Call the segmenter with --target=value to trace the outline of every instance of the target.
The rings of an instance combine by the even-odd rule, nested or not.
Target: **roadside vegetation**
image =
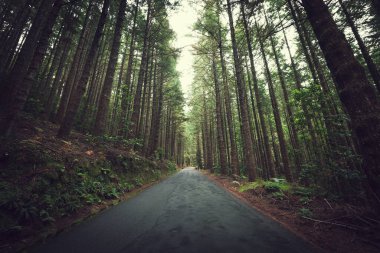
[[[108,207],[116,204],[130,196],[139,189],[147,186],[175,172],[177,168],[173,162],[160,159],[149,160],[131,151],[126,151],[122,142],[105,137],[97,137],[75,133],[73,138],[65,140],[55,138],[54,132],[58,126],[27,118],[19,125],[18,134],[15,140],[5,142],[1,149],[0,200],[0,244],[2,249],[20,249],[38,240],[42,240]]]

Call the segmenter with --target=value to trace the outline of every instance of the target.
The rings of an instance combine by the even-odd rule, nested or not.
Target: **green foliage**
[[[287,192],[291,190],[293,186],[285,181],[276,182],[270,181],[256,180],[256,181],[245,184],[244,184],[240,187],[239,191],[242,192],[249,190],[254,190],[258,188],[263,188],[266,192],[270,193],[281,192]]]
[[[311,218],[313,216],[313,212],[310,209],[306,208],[300,208],[298,212],[299,216],[303,217],[307,217]]]
[[[171,162],[161,168],[154,163],[138,156],[125,157],[121,155],[107,155],[107,159],[88,160],[84,158],[74,158],[64,163],[53,158],[33,142],[25,140],[20,147],[10,149],[10,164],[2,171],[2,175],[8,175],[11,180],[1,177],[0,182],[0,218],[3,219],[0,224],[0,230],[9,233],[17,233],[21,227],[40,222],[47,224],[54,223],[57,218],[67,216],[79,210],[86,205],[99,204],[106,200],[113,200],[118,201],[124,194],[153,181],[157,180],[167,173],[176,172],[176,165]],[[28,160],[33,162],[33,167],[24,168]]]
[[[128,139],[124,137],[120,136],[114,136],[106,135],[98,136],[94,136],[88,133],[86,135],[86,140],[91,143],[100,143],[117,144],[121,145],[130,146],[142,147],[143,144],[141,139],[134,138]]]
[[[276,182],[270,181],[258,180],[254,182],[249,182],[241,185],[239,191],[242,192],[253,190],[260,193],[264,192],[273,198],[279,200],[283,200],[291,196],[298,198],[298,202],[303,205],[309,204],[314,198],[325,195],[325,192],[319,187],[314,186],[306,187],[301,186],[294,184],[290,184],[285,181]]]
[[[168,161],[168,170],[172,172],[176,171],[177,168],[175,163],[171,161]]]
[[[258,188],[258,187],[262,187],[264,181],[260,180],[258,180],[256,181],[247,183],[240,186],[239,190],[240,192],[244,192],[250,190],[254,190]]]
[[[280,184],[275,182],[265,181],[263,185],[263,188],[267,191],[265,192],[271,193],[280,192],[281,190],[281,186]]]
[[[271,195],[272,197],[278,200],[282,200],[286,198],[285,194],[283,192],[279,191],[277,192],[273,192]]]
[[[161,148],[157,148],[154,153],[154,158],[157,160],[162,160],[164,157],[164,150]]]

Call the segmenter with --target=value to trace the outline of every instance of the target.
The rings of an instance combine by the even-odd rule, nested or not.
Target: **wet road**
[[[49,240],[44,244],[38,246],[31,252],[44,252],[49,253],[70,252],[124,252],[128,253],[159,252],[192,252],[197,253],[208,252],[235,252],[239,253],[248,252],[279,252],[283,253],[288,252],[315,252],[311,246],[288,231],[275,222],[265,217],[210,181],[200,173],[190,168],[187,168],[160,183],[146,190],[135,197],[101,213],[97,216]]]

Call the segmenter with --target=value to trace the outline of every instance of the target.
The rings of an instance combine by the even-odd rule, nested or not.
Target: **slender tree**
[[[242,120],[241,129],[241,133],[244,137],[243,138],[243,150],[244,148],[245,161],[250,181],[256,179],[256,167],[254,159],[253,148],[251,133],[249,126],[248,113],[246,103],[246,98],[245,85],[243,82],[241,60],[238,52],[237,45],[234,24],[232,13],[232,9],[231,5],[230,0],[227,0],[227,11],[229,19],[231,38],[233,51],[235,71],[236,75],[236,83],[239,96],[240,112]]]
[[[116,65],[117,64],[118,56],[120,45],[121,33],[123,25],[125,15],[126,5],[126,0],[120,0],[118,8],[118,12],[113,41],[111,49],[110,58],[102,90],[99,104],[98,109],[96,116],[95,125],[93,131],[94,134],[99,135],[104,135],[106,128],[106,117],[108,113],[109,109],[110,99],[114,77]]]
[[[86,90],[86,86],[90,76],[90,72],[94,62],[94,59],[97,53],[104,26],[106,22],[110,0],[104,0],[102,11],[98,24],[89,52],[81,77],[78,83],[78,85],[74,85],[75,87],[72,94],[71,94],[69,102],[67,106],[67,110],[62,123],[58,132],[58,137],[67,137],[71,132],[81,99]]]

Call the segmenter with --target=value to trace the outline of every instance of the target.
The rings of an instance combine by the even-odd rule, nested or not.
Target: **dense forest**
[[[194,64],[195,76],[191,101],[192,108],[189,116],[196,149],[197,165],[225,174],[245,174],[250,181],[278,177],[304,185],[316,185],[329,192],[347,200],[367,200],[377,207],[379,203],[379,144],[379,69],[379,1],[373,1],[294,1],[243,1],[237,2],[204,1],[204,9],[194,27],[200,38],[198,44],[194,46],[196,60]]]
[[[19,161],[12,154],[16,146],[24,145],[19,136],[23,129],[32,127],[42,136],[51,132],[50,140],[61,141],[60,146],[85,138],[92,145],[109,143],[149,161],[170,161],[178,166],[193,165],[213,173],[243,178],[250,182],[274,179],[317,190],[334,199],[364,207],[372,211],[380,209],[380,0],[242,0],[238,1],[222,0],[191,1],[199,12],[192,29],[198,42],[192,46],[195,62],[188,62],[188,68],[194,70],[194,80],[187,100],[181,86],[181,73],[175,68],[182,49],[174,46],[176,35],[169,23],[170,13],[180,6],[183,1],[155,0],[0,0],[0,143],[1,191],[10,193],[1,195],[2,216],[10,218],[18,207],[12,204],[12,184],[21,184],[15,178],[29,177],[37,169],[14,171],[11,163]],[[37,207],[49,211],[45,202],[38,202]],[[17,222],[24,225],[26,217],[17,217]],[[19,212],[23,215],[25,204],[19,204]],[[35,161],[26,154],[24,162]],[[29,195],[23,193],[18,198],[28,199]],[[118,192],[124,187],[118,181]],[[50,180],[44,187],[53,187]],[[85,154],[92,156],[91,150]]]
[[[127,3],[123,1],[3,1],[1,8],[1,132],[3,136],[8,136],[17,117],[23,109],[42,119],[51,121],[60,125],[57,136],[61,138],[67,138],[73,129],[99,136],[113,136],[126,140],[128,144],[148,156],[159,150],[165,158],[180,159],[183,148],[180,126],[183,119],[182,107],[184,103],[175,68],[177,53],[170,43],[174,36],[167,19],[167,10],[172,5],[167,1],[155,1]]]

